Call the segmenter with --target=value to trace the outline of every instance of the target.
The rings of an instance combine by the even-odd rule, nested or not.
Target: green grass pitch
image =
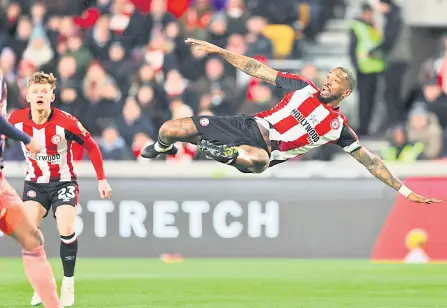
[[[155,259],[83,259],[79,258],[76,270],[76,307],[141,307],[248,308],[406,308],[414,307],[435,308],[447,307],[447,265],[425,265],[373,264],[368,261],[348,260],[305,260],[283,259],[186,259],[183,263],[167,264]],[[24,276],[20,259],[0,259],[0,307],[28,307],[32,292]],[[56,276],[60,282],[62,274],[59,260],[52,260]]]

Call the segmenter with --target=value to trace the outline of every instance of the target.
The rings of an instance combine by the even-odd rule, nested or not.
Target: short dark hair
[[[347,77],[346,78],[349,84],[349,89],[353,91],[356,87],[356,78],[354,74],[351,70],[344,67],[337,67],[336,69],[340,70],[345,73]]]
[[[361,8],[361,12],[372,12],[373,10],[373,8],[369,3],[365,2],[366,3],[362,3]]]

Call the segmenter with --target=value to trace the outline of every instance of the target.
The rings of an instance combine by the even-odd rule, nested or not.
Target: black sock
[[[158,145],[162,148],[167,148],[171,146],[171,144],[168,144],[162,141],[161,140],[159,136],[158,138]]]
[[[73,235],[67,236],[61,236],[60,256],[62,261],[64,272],[64,277],[73,277],[74,275],[75,266],[77,255],[78,247],[78,243],[77,238],[75,233],[71,234]]]

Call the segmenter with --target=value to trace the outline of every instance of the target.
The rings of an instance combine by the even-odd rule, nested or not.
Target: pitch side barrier
[[[397,193],[363,172],[362,166],[356,167],[357,162],[346,162],[347,166],[331,164],[303,163],[279,166],[262,175],[234,174],[232,168],[209,162],[191,164],[110,162],[105,164],[110,183],[114,190],[112,200],[99,200],[94,170],[88,162],[77,165],[81,193],[76,229],[81,244],[79,257],[158,257],[163,254],[180,254],[186,257],[267,257],[314,258],[369,258],[391,211],[399,197]],[[59,257],[59,240],[53,216],[48,214],[41,227],[46,239],[46,246],[51,256]],[[415,165],[391,168],[404,177],[415,175],[439,175],[446,166],[425,164],[419,167]],[[8,163],[5,172],[11,184],[21,194],[23,187],[24,165]],[[0,238],[0,257],[13,257],[20,256],[19,248],[9,238]],[[426,189],[442,188],[444,184],[436,186],[437,178],[433,178],[432,182],[428,181],[417,185],[422,194]],[[396,245],[403,245],[406,233],[402,232]],[[417,205],[427,213],[433,208]],[[433,217],[446,217],[437,213]],[[429,191],[439,197],[439,192]]]
[[[372,178],[365,168],[349,156],[347,159],[334,162],[309,161],[305,162],[288,162],[274,167],[261,174],[244,174],[231,167],[214,162],[202,161],[186,162],[154,162],[150,161],[138,162],[123,161],[105,162],[105,170],[108,178],[135,178],[140,179],[163,178],[177,179],[192,178],[214,179],[225,178],[236,178],[244,180],[254,179],[279,178]],[[387,166],[399,177],[418,176],[447,176],[447,162],[421,162],[407,164],[386,162]],[[3,171],[8,178],[23,178],[25,174],[25,163],[7,162],[6,167]],[[90,162],[75,162],[75,170],[80,178],[95,178],[96,174]]]

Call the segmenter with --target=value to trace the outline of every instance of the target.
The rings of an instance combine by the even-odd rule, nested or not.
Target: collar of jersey
[[[42,124],[39,124],[35,123],[32,119],[32,115],[31,110],[30,108],[29,114],[29,118],[33,123],[36,127],[42,127],[46,125],[48,123],[49,123],[52,117],[54,112],[52,107],[51,110],[46,122]]]

